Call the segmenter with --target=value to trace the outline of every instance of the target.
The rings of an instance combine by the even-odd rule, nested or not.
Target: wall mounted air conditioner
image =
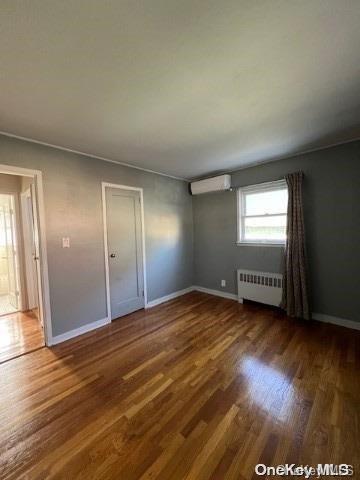
[[[194,182],[191,183],[191,194],[195,195],[212,192],[230,190],[231,186],[231,175],[221,175],[219,176],[210,178]]]

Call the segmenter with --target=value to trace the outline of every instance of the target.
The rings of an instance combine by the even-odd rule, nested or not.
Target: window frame
[[[285,179],[269,182],[237,188],[237,245],[242,246],[246,245],[255,246],[264,246],[285,247],[286,240],[259,240],[261,239],[248,240],[244,238],[245,228],[244,218],[283,216],[283,213],[276,214],[254,215],[245,216],[245,203],[243,200],[244,195],[254,193],[259,193],[269,191],[288,189]]]

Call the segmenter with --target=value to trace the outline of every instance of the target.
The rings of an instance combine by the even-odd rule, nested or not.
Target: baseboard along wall
[[[232,293],[208,288],[200,286],[190,286],[190,287],[180,290],[148,302],[145,308],[149,309],[166,302],[184,295],[193,291],[197,291],[220,297],[237,301],[238,299],[237,295]],[[55,345],[101,327],[111,322],[107,318],[105,318],[85,325],[78,328],[53,337],[51,345]],[[356,330],[360,330],[360,322],[355,321],[319,313],[314,312],[312,316],[314,320]]]
[[[104,318],[84,325],[78,328],[69,331],[59,335],[52,337],[51,345],[56,345],[65,341],[89,332],[96,329],[106,325],[112,322],[108,318]]]

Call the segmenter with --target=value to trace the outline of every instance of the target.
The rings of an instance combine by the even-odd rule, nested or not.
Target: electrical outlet
[[[221,280],[221,287],[226,287],[226,280]]]

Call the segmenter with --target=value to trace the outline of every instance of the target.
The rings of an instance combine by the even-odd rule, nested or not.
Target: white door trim
[[[23,246],[23,261],[24,267],[23,278],[23,282],[26,286],[27,297],[24,302],[25,310],[32,309],[34,305],[38,306],[38,302],[37,285],[35,289],[37,283],[36,270],[33,257],[34,253],[31,247],[34,240],[30,234],[33,227],[31,224],[31,220],[29,217],[29,208],[28,203],[31,198],[30,187],[24,191],[20,192],[21,214],[22,220]]]
[[[103,217],[104,248],[105,270],[107,309],[107,315],[108,323],[111,323],[111,311],[110,288],[108,245],[107,226],[106,192],[106,188],[115,188],[125,190],[138,191],[140,194],[141,226],[142,226],[142,246],[143,268],[144,300],[144,305],[147,309],[147,286],[146,263],[145,238],[144,206],[143,195],[143,188],[129,186],[125,185],[102,182],[102,195]]]
[[[15,262],[16,273],[17,279],[17,289],[19,293],[18,300],[18,311],[23,311],[25,302],[24,299],[25,288],[24,278],[25,271],[24,266],[24,249],[22,233],[21,224],[21,210],[19,194],[18,192],[16,193],[11,193],[14,201],[15,228],[15,232],[17,245],[17,250],[16,254],[17,258]]]
[[[42,173],[40,170],[30,169],[8,165],[0,164],[0,173],[14,175],[26,176],[34,178],[38,207],[38,225],[40,245],[40,259],[39,259],[41,279],[43,312],[44,337],[46,346],[51,346],[53,342],[52,337],[51,309],[50,304],[50,296],[48,270],[47,252],[45,222],[45,217],[44,198]]]

